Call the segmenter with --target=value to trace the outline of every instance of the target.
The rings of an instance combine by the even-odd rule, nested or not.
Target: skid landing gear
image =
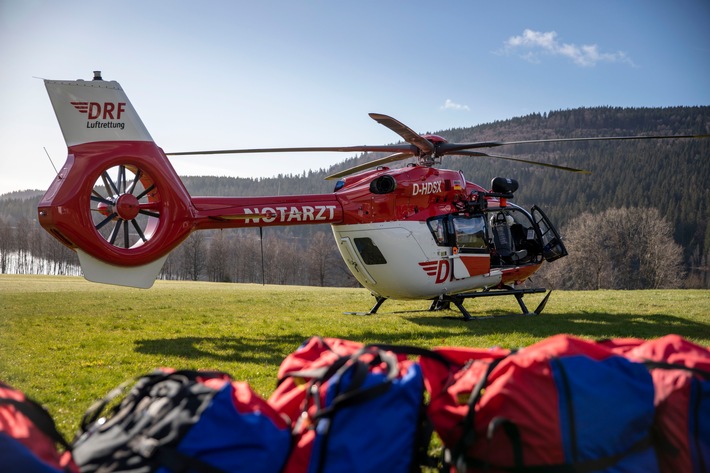
[[[463,305],[464,301],[469,298],[500,296],[511,295],[515,297],[521,309],[522,314],[511,314],[511,316],[522,316],[539,315],[544,308],[552,291],[548,292],[536,309],[532,312],[529,311],[523,300],[524,294],[543,293],[547,290],[543,288],[517,289],[508,287],[501,289],[493,289],[477,292],[464,293],[452,295],[443,295],[433,300],[429,309],[430,311],[445,310],[449,309],[452,302],[458,308],[462,315],[464,321],[478,320],[483,319],[498,318],[503,316],[472,316]]]
[[[358,315],[362,316],[369,315],[373,315],[377,313],[377,311],[380,307],[387,299],[387,298],[379,296],[375,296],[376,298],[376,302],[372,309],[370,311],[366,312],[345,312],[345,315]]]
[[[526,316],[539,315],[543,310],[552,292],[553,291],[549,291],[534,311],[530,312],[524,302],[522,297],[526,294],[545,293],[547,290],[543,288],[515,289],[511,287],[506,287],[499,289],[491,289],[484,291],[457,294],[453,295],[442,295],[432,301],[429,311],[450,310],[452,302],[458,308],[462,315],[463,321],[480,320],[484,319],[508,317],[504,315],[500,316],[472,316],[463,305],[464,301],[469,298],[500,296],[511,295],[515,297],[522,311],[520,314],[511,314],[508,316]],[[376,295],[376,302],[372,309],[367,312],[345,312],[346,315],[375,315],[387,298]],[[445,317],[458,320],[458,317]]]

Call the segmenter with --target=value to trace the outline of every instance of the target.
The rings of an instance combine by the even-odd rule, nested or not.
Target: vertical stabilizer
[[[68,147],[92,142],[137,141],[153,141],[147,130],[118,82],[98,79],[90,81],[79,80],[73,81],[64,81],[44,80],[53,107]]]

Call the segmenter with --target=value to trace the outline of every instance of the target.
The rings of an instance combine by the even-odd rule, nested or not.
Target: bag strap
[[[452,363],[445,357],[441,353],[421,347],[405,345],[381,344],[371,344],[366,347],[372,347],[398,354],[405,355],[411,355],[429,358],[439,362],[448,367],[452,366]]]
[[[466,472],[466,451],[472,445],[475,440],[475,428],[474,424],[475,414],[475,406],[481,398],[484,388],[490,375],[500,362],[507,358],[509,355],[492,360],[489,364],[485,373],[478,381],[472,390],[467,404],[468,408],[466,415],[461,423],[462,431],[460,438],[452,453],[452,460],[457,472]]]
[[[0,404],[10,405],[27,418],[42,432],[56,443],[60,444],[66,451],[71,451],[70,445],[57,429],[54,420],[46,409],[38,403],[25,395],[25,400],[23,401],[7,398],[0,398]]]
[[[119,396],[123,394],[128,386],[136,382],[136,378],[124,382],[117,387],[113,389],[105,396],[101,399],[95,402],[87,409],[82,417],[80,424],[80,434],[87,432],[94,423],[98,420],[108,404]]]
[[[333,364],[320,381],[322,382],[336,375],[341,376],[349,370],[353,370],[352,377],[345,391],[336,395],[329,406],[318,410],[313,418],[318,419],[331,416],[337,410],[373,399],[383,394],[390,389],[392,382],[399,374],[398,361],[395,356],[375,347],[366,346],[349,357],[343,357]],[[385,382],[362,388],[370,371],[370,366],[382,364],[383,362],[387,368]],[[359,358],[366,354],[373,354],[373,359],[367,364]]]
[[[420,420],[417,427],[414,449],[415,458],[411,465],[411,471],[414,473],[422,471],[422,467],[433,470],[442,467],[442,463],[441,458],[429,455],[429,448],[434,431],[434,426],[427,412],[427,403],[423,397],[422,402],[421,411],[419,416]],[[434,360],[442,364],[447,370],[451,370],[453,363],[447,358],[440,353],[432,350],[416,346],[385,344],[371,344],[370,346],[397,354],[404,355],[411,355]]]
[[[649,369],[657,369],[678,370],[682,370],[687,371],[699,376],[704,379],[710,380],[710,372],[699,368],[685,366],[685,365],[657,361],[647,360],[642,363]]]

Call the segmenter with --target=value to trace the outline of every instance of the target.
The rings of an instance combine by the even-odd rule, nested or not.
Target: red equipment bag
[[[455,368],[446,373],[440,365],[424,358],[420,361],[431,396],[429,411],[434,426],[450,455],[451,469],[461,471],[572,472],[658,472],[658,465],[651,443],[651,433],[654,411],[654,389],[650,374],[643,364],[634,362],[601,345],[566,335],[557,335],[518,351],[494,350],[435,350],[451,360]]]
[[[607,342],[612,349],[635,361],[644,362],[651,371],[655,389],[656,416],[655,421],[655,444],[662,473],[694,472],[699,473],[710,471],[710,350],[684,339],[677,335],[669,335],[652,341],[637,340],[611,341]]]
[[[277,387],[268,399],[268,403],[281,414],[287,416],[292,422],[296,421],[301,414],[301,409],[306,396],[306,386],[307,382],[318,376],[324,368],[330,366],[340,358],[351,355],[363,347],[361,343],[335,338],[310,337],[296,351],[290,354],[282,361],[277,375],[278,383]],[[291,375],[297,372],[301,375]]]
[[[41,405],[30,399],[22,393],[5,384],[0,381],[0,472],[45,473],[78,473],[79,471],[72,458],[69,444],[57,430],[53,418]],[[58,449],[57,445],[62,446],[63,452]]]
[[[468,410],[467,402],[474,387],[490,365],[497,362],[510,354],[510,350],[499,348],[484,349],[455,347],[446,347],[433,350],[449,361],[449,366],[436,362],[433,358],[423,357],[419,361],[424,375],[426,389],[430,395],[428,410],[429,417],[445,446],[454,446],[463,434],[463,425],[462,421]]]
[[[427,453],[431,432],[427,427],[424,405],[424,382],[419,364],[407,356],[426,354],[427,350],[412,347],[367,345],[339,339],[324,339],[315,337],[306,341],[299,349],[284,360],[279,371],[279,385],[269,400],[270,404],[292,419],[294,445],[284,473],[349,472],[365,473],[369,472],[410,473],[429,461]]]

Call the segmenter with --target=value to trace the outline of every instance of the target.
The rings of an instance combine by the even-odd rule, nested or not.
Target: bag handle
[[[71,446],[61,434],[58,430],[52,417],[44,407],[29,397],[25,396],[25,400],[23,401],[7,398],[0,398],[0,404],[10,405],[27,418],[41,431],[56,443],[60,444],[66,451],[71,451]]]
[[[691,367],[679,364],[651,360],[647,360],[642,363],[649,369],[659,369],[678,370],[682,370],[690,372],[706,380],[710,380],[710,372],[699,368]]]
[[[393,381],[399,374],[398,361],[394,355],[376,347],[366,346],[349,357],[343,357],[333,364],[329,370],[319,382],[323,382],[335,375],[341,376],[349,370],[353,370],[351,381],[346,390],[335,397],[329,406],[318,410],[313,418],[317,419],[330,416],[335,410],[366,401],[377,397],[389,390]],[[384,382],[364,388],[362,387],[370,371],[370,367],[385,363],[386,369],[386,377]],[[361,360],[362,355],[373,354],[373,359],[367,363]]]
[[[448,359],[438,352],[421,347],[405,345],[381,344],[370,344],[365,347],[372,347],[398,354],[405,355],[411,355],[429,358],[437,361],[450,368],[453,364]]]
[[[472,390],[467,404],[468,410],[462,422],[462,432],[459,441],[453,451],[453,461],[457,472],[466,472],[466,451],[475,440],[474,417],[475,419],[475,406],[481,398],[484,388],[492,371],[497,367],[500,362],[507,358],[507,356],[492,360],[489,364],[485,373],[478,381]]]

